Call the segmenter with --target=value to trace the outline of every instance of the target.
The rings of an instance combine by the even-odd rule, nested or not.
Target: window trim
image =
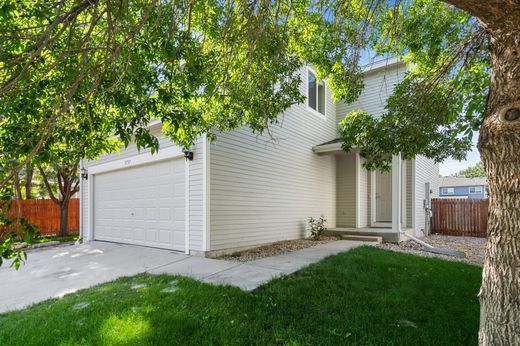
[[[305,104],[307,109],[316,115],[325,120],[328,118],[326,117],[327,111],[327,89],[325,85],[325,80],[318,82],[316,70],[308,65],[306,71],[306,78],[305,82],[306,88],[306,100]],[[315,77],[316,81],[316,109],[312,108],[309,104],[309,72],[313,73]],[[319,109],[319,96],[318,87],[320,84],[324,86],[325,98],[323,107],[324,111],[324,114],[320,113],[317,109]]]
[[[470,186],[468,191],[470,195],[471,194],[482,194],[483,192],[483,190],[482,186]],[[472,193],[471,189],[475,189],[474,190]],[[477,190],[478,188],[478,192]]]
[[[441,195],[454,195],[455,193],[455,188],[453,187],[442,187],[441,193],[443,194]],[[451,189],[451,193],[450,191]]]

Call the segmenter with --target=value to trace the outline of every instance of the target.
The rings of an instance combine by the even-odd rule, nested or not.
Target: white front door
[[[96,175],[94,181],[94,206],[93,211],[94,239],[184,251],[185,239],[184,214],[185,199],[184,176],[184,159],[173,159]]]
[[[383,172],[376,171],[375,174],[375,223],[392,223],[392,176],[391,172]]]

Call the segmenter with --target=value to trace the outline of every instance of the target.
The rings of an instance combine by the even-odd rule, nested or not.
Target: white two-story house
[[[358,101],[350,105],[333,103],[330,92],[323,83],[317,82],[312,67],[301,67],[301,92],[308,96],[306,103],[293,106],[281,115],[279,125],[271,126],[270,135],[255,135],[246,127],[236,131],[220,134],[211,144],[203,135],[192,148],[193,159],[186,159],[183,151],[161,135],[161,123],[154,124],[150,129],[160,140],[161,146],[158,154],[152,155],[147,151],[138,152],[132,145],[118,153],[102,157],[98,160],[82,162],[85,175],[81,187],[81,234],[85,241],[100,240],[169,249],[202,256],[210,256],[283,240],[306,237],[307,217],[324,215],[329,229],[354,234],[379,234],[389,241],[399,241],[403,232],[418,235],[425,229],[428,200],[438,192],[438,166],[422,156],[405,162],[399,155],[393,157],[391,172],[366,171],[358,151],[342,152],[338,139],[338,123],[352,109],[362,109],[376,116],[383,114],[387,99],[407,68],[395,59],[372,64],[365,70],[365,88]]]

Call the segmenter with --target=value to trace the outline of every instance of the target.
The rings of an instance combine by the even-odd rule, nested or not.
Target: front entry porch
[[[400,155],[394,155],[392,159],[392,166],[390,172],[368,171],[363,167],[364,160],[356,149],[348,153],[343,152],[339,142],[323,144],[312,149],[319,155],[334,155],[336,159],[336,227],[330,229],[327,234],[341,235],[378,237],[387,242],[399,242],[402,238],[401,232],[409,231],[413,234],[412,218],[413,208],[411,188],[413,184],[413,161],[404,161]]]
[[[376,238],[380,238],[383,242],[390,242],[397,243],[403,240],[402,235],[396,232],[391,228],[364,227],[360,228],[347,228],[337,227],[329,229],[325,232],[326,235],[343,236],[369,237],[376,241],[375,237]]]

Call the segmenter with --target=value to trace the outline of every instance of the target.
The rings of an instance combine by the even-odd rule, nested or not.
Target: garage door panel
[[[176,222],[180,222],[179,224],[185,225],[184,224],[185,213],[184,208],[175,208],[174,211],[174,218]]]
[[[180,250],[184,250],[184,192],[184,162],[181,158],[127,169],[119,171],[96,175],[94,182],[94,233],[95,239]]]

